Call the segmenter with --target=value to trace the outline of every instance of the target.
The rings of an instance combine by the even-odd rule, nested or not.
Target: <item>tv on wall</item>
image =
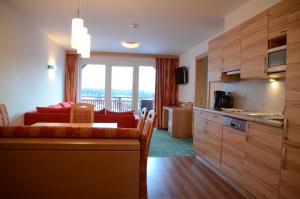
[[[186,66],[183,66],[175,69],[176,84],[184,84],[188,83],[188,70]]]

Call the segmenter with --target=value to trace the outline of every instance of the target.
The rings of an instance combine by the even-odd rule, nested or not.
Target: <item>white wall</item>
[[[179,101],[194,102],[195,98],[195,74],[196,56],[207,53],[208,49],[208,41],[213,38],[227,30],[231,28],[254,16],[260,12],[270,7],[281,0],[251,0],[239,8],[225,17],[224,22],[225,29],[214,35],[212,37],[196,46],[180,56],[180,66],[184,65],[189,67],[189,80],[188,84],[183,85],[179,87]],[[222,87],[219,82],[217,88],[219,89]]]
[[[0,1],[0,25],[1,23],[0,35],[0,103],[4,103],[7,107],[11,124],[23,124],[23,116],[24,112],[35,110],[35,106],[44,106],[63,101],[64,75],[65,51],[54,43],[40,30],[32,24],[23,16],[4,2]],[[48,75],[47,64],[54,64],[58,68],[54,76]]]

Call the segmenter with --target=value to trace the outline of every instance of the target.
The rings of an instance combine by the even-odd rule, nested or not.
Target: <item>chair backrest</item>
[[[9,118],[6,107],[4,104],[0,104],[0,126],[8,126],[9,124]]]
[[[146,154],[144,155],[148,156],[148,153],[150,145],[152,135],[154,127],[155,127],[157,115],[156,114],[153,110],[152,110],[148,112],[144,125],[143,131],[142,132],[143,136],[146,136],[146,152],[145,150]]]
[[[147,108],[143,108],[139,117],[139,119],[137,127],[138,130],[143,131],[143,129],[147,113]]]
[[[149,111],[147,115],[142,133],[141,139],[141,143],[140,162],[140,194],[140,199],[147,199],[147,161],[149,149],[150,144],[153,131],[156,121],[156,115],[154,111],[152,110],[150,111]]]
[[[94,106],[93,104],[79,103],[75,103],[77,104],[72,104],[71,108],[70,121],[72,123],[93,123],[94,121]]]

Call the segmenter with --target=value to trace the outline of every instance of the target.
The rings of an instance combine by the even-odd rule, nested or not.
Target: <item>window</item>
[[[103,108],[117,112],[121,112],[135,110],[135,114],[139,114],[141,107],[146,107],[150,110],[153,109],[153,105],[155,89],[155,68],[152,66],[147,66],[143,65],[139,66],[135,65],[129,65],[121,66],[123,65],[97,64],[99,65],[91,64],[83,65],[80,75],[81,76],[80,81],[81,84],[80,89],[80,94],[81,102],[86,103],[90,103],[95,105],[95,110],[99,110]]]
[[[112,66],[111,95],[111,110],[114,111],[129,111],[133,109],[132,106],[133,76],[133,67],[125,66]]]
[[[97,110],[101,109],[105,107],[105,80],[106,66],[104,65],[97,65],[87,64],[89,65],[85,65],[82,67],[81,78],[81,101],[85,103],[91,103],[95,105],[95,110]]]
[[[149,111],[150,110],[154,108],[153,106],[155,90],[155,71],[154,67],[148,66],[140,66],[139,69],[139,81],[138,104],[138,109],[140,113],[141,109],[142,108],[146,107]]]

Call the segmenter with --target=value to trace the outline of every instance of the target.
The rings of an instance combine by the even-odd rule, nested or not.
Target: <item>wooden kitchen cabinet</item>
[[[287,59],[286,82],[285,110],[284,114],[287,119],[287,127],[284,134],[284,143],[289,144],[300,147],[300,85],[300,35],[300,1],[294,1],[290,3],[289,14],[289,19],[287,39]]]
[[[278,198],[281,163],[282,143],[282,129],[260,124],[251,122],[249,122],[248,130],[247,141],[245,145],[244,172],[243,181],[243,188],[257,198]]]
[[[222,116],[217,114],[205,112],[194,109],[193,133],[193,146],[197,154],[202,158],[206,160],[215,166],[215,167],[220,168],[221,154],[222,132],[222,124],[213,121],[220,121],[220,116],[222,119]],[[205,118],[208,117],[208,119]]]
[[[266,55],[268,47],[268,11],[265,11],[252,18],[242,24],[242,31],[241,54],[241,78],[266,78],[267,74],[265,69],[266,65]]]
[[[206,144],[204,131],[206,120],[202,118],[194,116],[194,120],[193,137],[193,145],[195,152],[196,150],[197,155],[202,156],[200,157],[205,158],[206,148],[205,149],[205,144]]]
[[[222,58],[222,36],[219,36],[209,41],[208,46],[208,80],[209,82],[214,81],[219,81],[221,80],[221,76]]]
[[[279,198],[299,199],[300,195],[300,148],[295,147],[288,145],[284,145],[282,153],[283,158],[282,163],[281,175],[280,184],[280,189]]]
[[[222,124],[217,123],[207,120],[206,119],[206,124],[204,129],[206,145],[205,143],[206,152],[205,155],[205,159],[211,163],[218,168],[220,168],[221,154],[222,131]]]
[[[225,126],[223,126],[223,133],[222,148],[221,169],[226,176],[227,176],[236,183],[242,186],[244,172],[243,169],[243,163],[245,156],[245,152],[246,136],[245,132],[240,131],[236,129]]]
[[[285,109],[284,114],[287,119],[287,128],[285,129],[284,138],[284,143],[291,144],[300,147],[300,85],[300,62],[295,62],[297,63],[288,64],[287,66],[286,77],[286,88],[285,105]]]
[[[241,25],[238,26],[228,31],[223,34],[222,45],[223,50],[222,51],[223,64],[222,65],[222,72],[234,71],[235,70],[240,70],[241,60]]]
[[[269,39],[270,39],[285,35],[287,34],[288,16],[288,4],[287,0],[282,0],[282,1],[273,6],[268,10],[269,28]]]
[[[288,22],[290,23],[295,21],[300,20],[300,1],[298,0],[286,0],[288,1],[289,11]]]

